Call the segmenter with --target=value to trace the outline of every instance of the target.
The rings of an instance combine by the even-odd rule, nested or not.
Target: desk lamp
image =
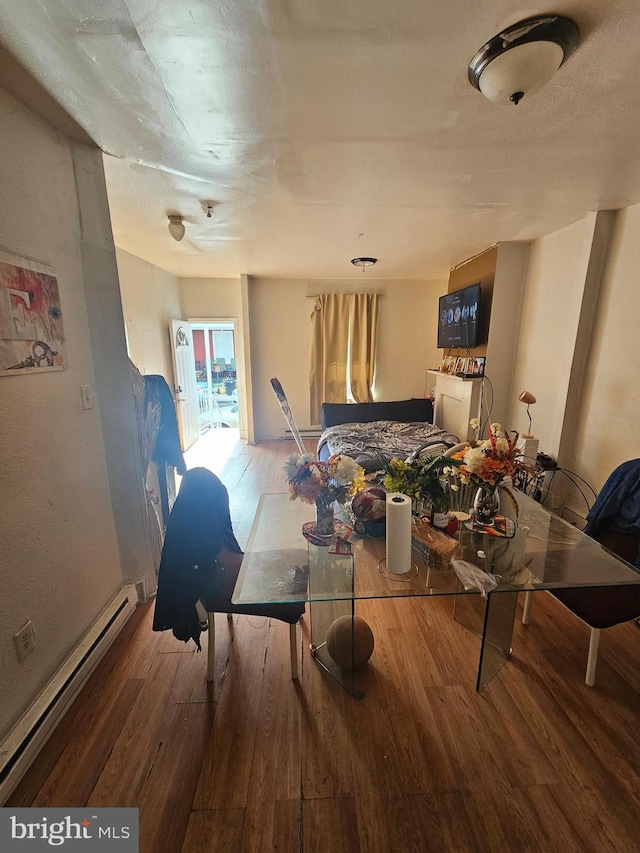
[[[521,454],[522,462],[527,465],[534,466],[536,462],[539,442],[531,433],[532,423],[529,406],[536,403],[536,397],[528,391],[523,391],[518,398],[520,402],[526,403],[527,409],[527,415],[529,422],[529,428],[528,433],[520,435],[516,444]]]
[[[518,399],[527,405],[527,415],[529,422],[529,428],[528,433],[522,436],[524,438],[532,438],[533,436],[531,432],[532,425],[532,421],[529,409],[530,405],[535,404],[537,400],[534,395],[527,391],[523,391],[520,395]]]

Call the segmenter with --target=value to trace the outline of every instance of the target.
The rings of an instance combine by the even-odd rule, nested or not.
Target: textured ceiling
[[[581,46],[547,86],[515,107],[493,105],[468,84],[466,73],[469,59],[484,42],[507,25],[549,8],[509,0],[93,0],[0,0],[0,39],[107,154],[105,162],[116,245],[179,275],[235,278],[242,273],[273,277],[346,279],[363,274],[348,262],[353,256],[376,255],[380,262],[364,275],[385,279],[443,277],[453,265],[498,241],[533,239],[575,221],[591,210],[623,207],[640,201],[640,83],[640,4],[634,0],[568,0],[551,11],[572,17],[581,29]],[[167,214],[183,214],[187,235],[179,244],[167,233]]]

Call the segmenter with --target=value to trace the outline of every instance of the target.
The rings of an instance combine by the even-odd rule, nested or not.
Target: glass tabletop
[[[351,556],[330,553],[330,547],[312,545],[302,535],[302,524],[315,518],[315,506],[290,500],[288,494],[266,494],[261,497],[232,599],[234,604],[252,604],[394,597],[465,594],[456,573],[432,555],[426,563],[415,557],[411,573],[392,577],[384,570],[385,546],[385,540],[357,536]],[[640,583],[640,572],[570,524],[554,515],[523,493],[514,491],[519,511],[517,533],[512,539],[505,539],[471,531],[461,525],[457,535],[463,558],[495,576],[498,583],[493,593],[531,590]]]

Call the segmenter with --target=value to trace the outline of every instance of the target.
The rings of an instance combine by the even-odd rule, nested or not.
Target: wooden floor
[[[307,615],[300,631],[301,682],[290,681],[287,625],[258,618],[217,616],[216,679],[210,692],[205,679],[206,654],[151,629],[153,602],[139,607],[7,804],[13,806],[139,806],[142,852],[157,853],[300,851],[307,853],[413,851],[554,851],[631,851],[640,849],[640,630],[631,622],[603,633],[595,690],[583,685],[589,631],[546,593],[538,593],[530,627],[516,626],[513,657],[480,695],[473,690],[480,641],[452,620],[452,599],[360,602],[357,609],[374,630],[376,647],[364,674],[365,699],[354,700],[310,659]],[[281,440],[249,448],[238,444],[222,473],[232,495],[232,515],[240,543],[245,543],[260,492],[286,491],[281,466],[294,445]]]

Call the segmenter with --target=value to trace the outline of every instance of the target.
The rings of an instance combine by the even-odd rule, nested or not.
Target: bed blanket
[[[353,458],[368,471],[381,467],[393,457],[404,459],[412,453],[428,444],[432,447],[433,453],[443,453],[448,448],[458,443],[458,438],[435,425],[423,422],[414,422],[406,423],[382,420],[365,423],[349,423],[332,426],[323,431],[318,444],[318,452],[321,458],[328,458],[330,454],[343,453]]]

